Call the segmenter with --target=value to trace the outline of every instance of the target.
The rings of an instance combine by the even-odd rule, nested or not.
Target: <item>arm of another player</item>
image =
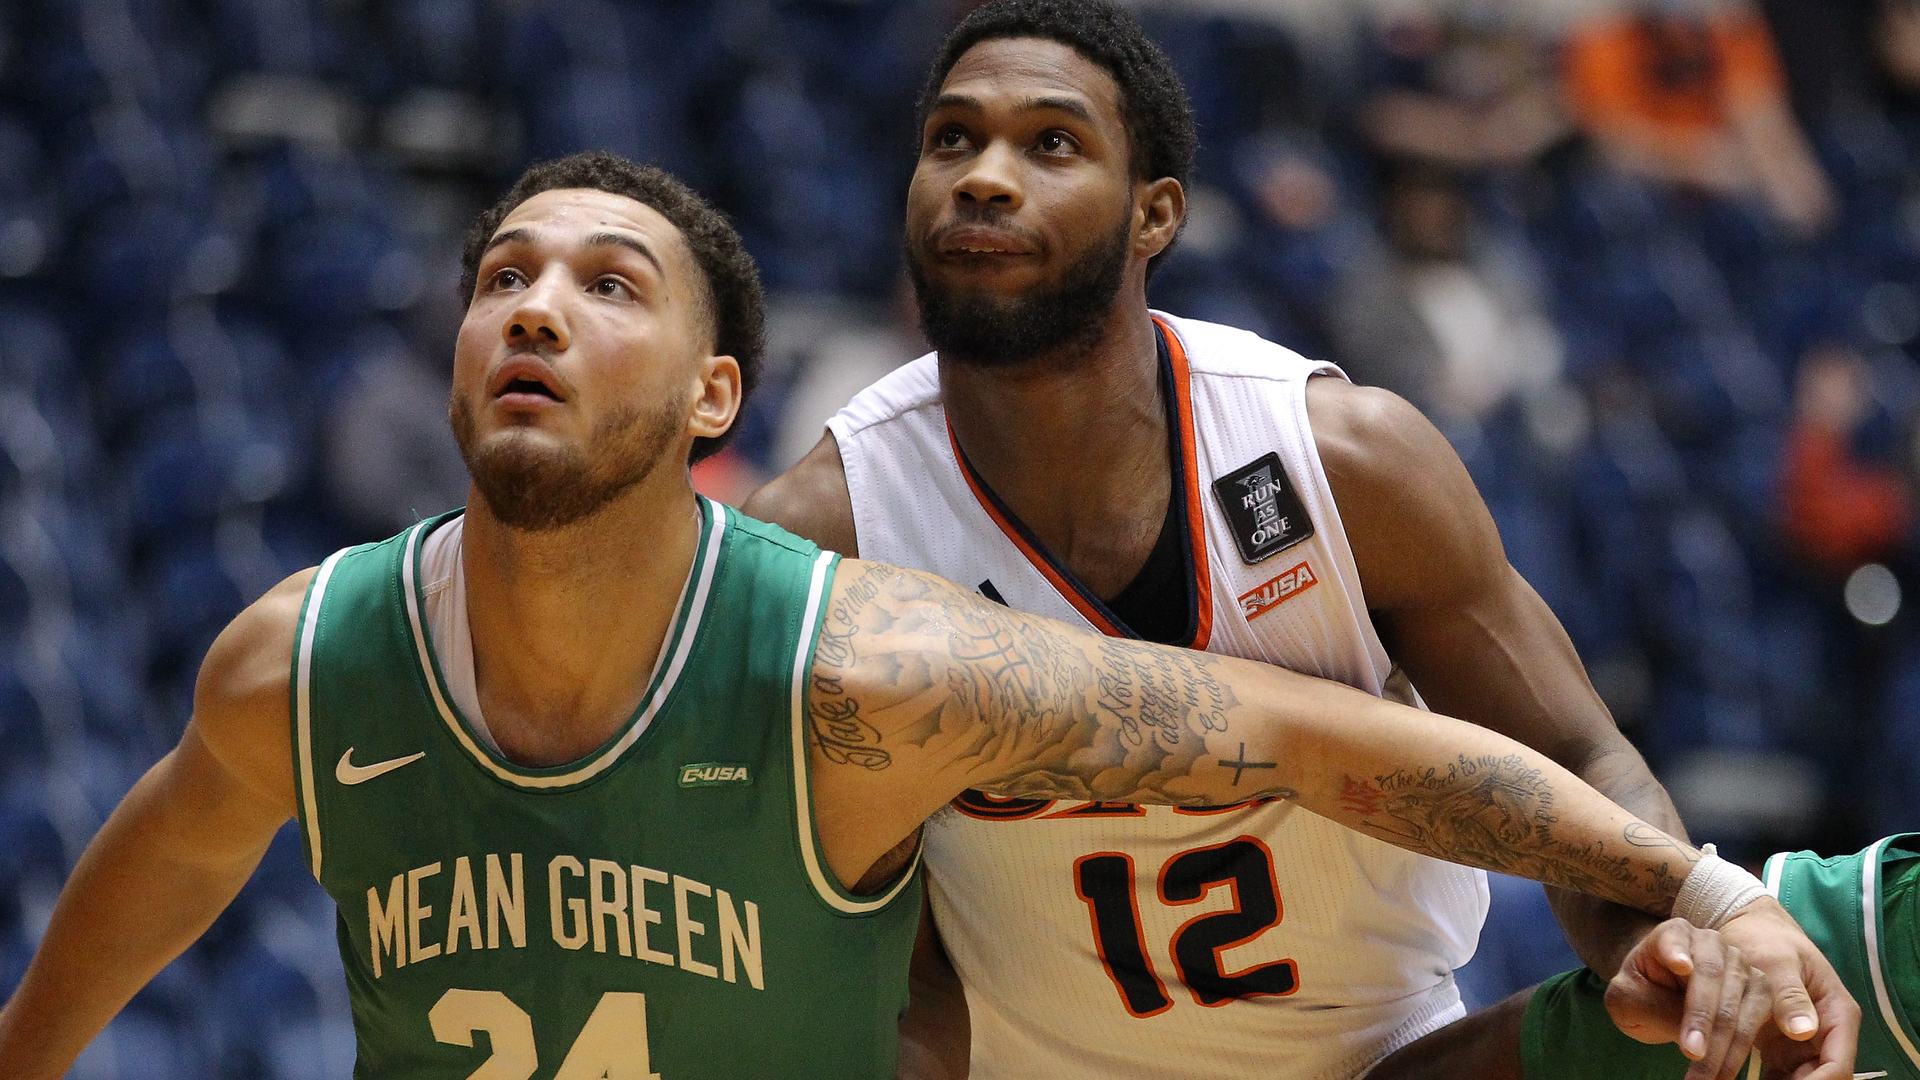
[[[848,557],[859,557],[850,492],[836,438],[829,432],[800,461],[750,496],[741,508],[748,515],[777,525],[822,547]]]
[[[1665,916],[1700,852],[1635,818],[1540,753],[1488,729],[1392,703],[1350,687],[1259,663],[1105,636],[995,605],[938,577],[847,559],[836,576],[816,648],[807,699],[813,744],[812,787],[825,854],[842,881],[851,882],[959,791],[975,787],[1008,796],[1220,806],[1259,797],[1286,797],[1323,816],[1422,854],[1565,885]]]
[[[89,845],[62,892],[45,936],[15,995],[0,1012],[0,1075],[19,1080],[60,1078],[90,1041],[147,981],[199,937],[240,890],[294,807],[288,707],[289,672],[295,623],[311,570],[281,583],[232,622],[211,647],[197,679],[195,711],[179,744],[136,784]]]
[[[1488,727],[1544,752],[1632,813],[1677,837],[1686,835],[1668,797],[1592,688],[1573,646],[1550,609],[1507,561],[1494,523],[1460,460],[1438,431],[1417,410],[1391,393],[1321,377],[1308,385],[1307,400],[1317,446],[1356,559],[1367,601],[1386,646],[1433,709]],[[1827,1060],[1851,1059],[1859,1012],[1829,965],[1777,903],[1768,898],[1750,905],[1722,929],[1752,963],[1767,972],[1777,991],[1775,1017],[1788,1033],[1810,1038],[1816,1029],[1789,1026],[1815,1008],[1830,1043]],[[1590,897],[1549,889],[1549,897],[1573,948],[1592,969],[1607,978],[1653,923],[1644,915]]]

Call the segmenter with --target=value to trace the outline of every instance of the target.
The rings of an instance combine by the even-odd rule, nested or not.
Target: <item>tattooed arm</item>
[[[850,559],[841,564],[818,643],[807,701],[813,740],[813,789],[826,856],[843,881],[852,882],[928,815],[967,787],[1011,795],[1207,806],[1274,795],[1415,852],[1551,882],[1664,916],[1698,853],[1617,807],[1544,755],[1487,729],[1391,703],[1345,686],[1253,662],[1110,638],[994,605],[935,577]]]

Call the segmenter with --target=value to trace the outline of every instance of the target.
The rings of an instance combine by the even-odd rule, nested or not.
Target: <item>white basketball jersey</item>
[[[1245,1080],[1350,1080],[1394,1048],[1462,1014],[1451,972],[1471,957],[1488,900],[1484,874],[1402,851],[1279,800],[1208,809],[1007,800],[970,792],[928,821],[924,845],[936,922],[965,986],[972,1019],[972,1075],[977,1080]],[[1176,515],[1188,540],[1196,648],[1272,663],[1383,694],[1393,670],[1368,617],[1353,560],[1310,433],[1303,389],[1311,375],[1340,373],[1240,330],[1155,313],[1165,333],[1163,372],[1176,451]],[[935,357],[927,355],[866,389],[829,423],[846,467],[861,557],[934,572],[1021,610],[1124,634],[1120,621],[1047,554],[962,460],[943,412]],[[1249,792],[1267,764],[1242,757]]]

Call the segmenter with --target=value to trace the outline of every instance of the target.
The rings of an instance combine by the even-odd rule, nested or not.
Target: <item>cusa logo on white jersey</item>
[[[1246,617],[1250,620],[1264,614],[1288,599],[1314,585],[1317,581],[1308,563],[1303,562],[1238,597],[1238,601]]]

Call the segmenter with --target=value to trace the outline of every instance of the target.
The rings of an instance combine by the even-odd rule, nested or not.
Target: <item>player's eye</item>
[[[1068,133],[1057,130],[1050,130],[1041,134],[1036,141],[1035,146],[1041,153],[1054,154],[1071,153],[1077,149],[1077,144]]]
[[[588,289],[595,295],[606,298],[621,299],[630,298],[633,294],[626,284],[617,277],[609,276],[603,276],[594,280]]]
[[[968,145],[966,133],[959,125],[947,125],[934,133],[932,144],[935,148],[944,150],[963,149]]]
[[[498,289],[515,289],[523,287],[526,283],[526,279],[519,271],[512,268],[503,268],[495,273],[490,280],[491,287]]]

